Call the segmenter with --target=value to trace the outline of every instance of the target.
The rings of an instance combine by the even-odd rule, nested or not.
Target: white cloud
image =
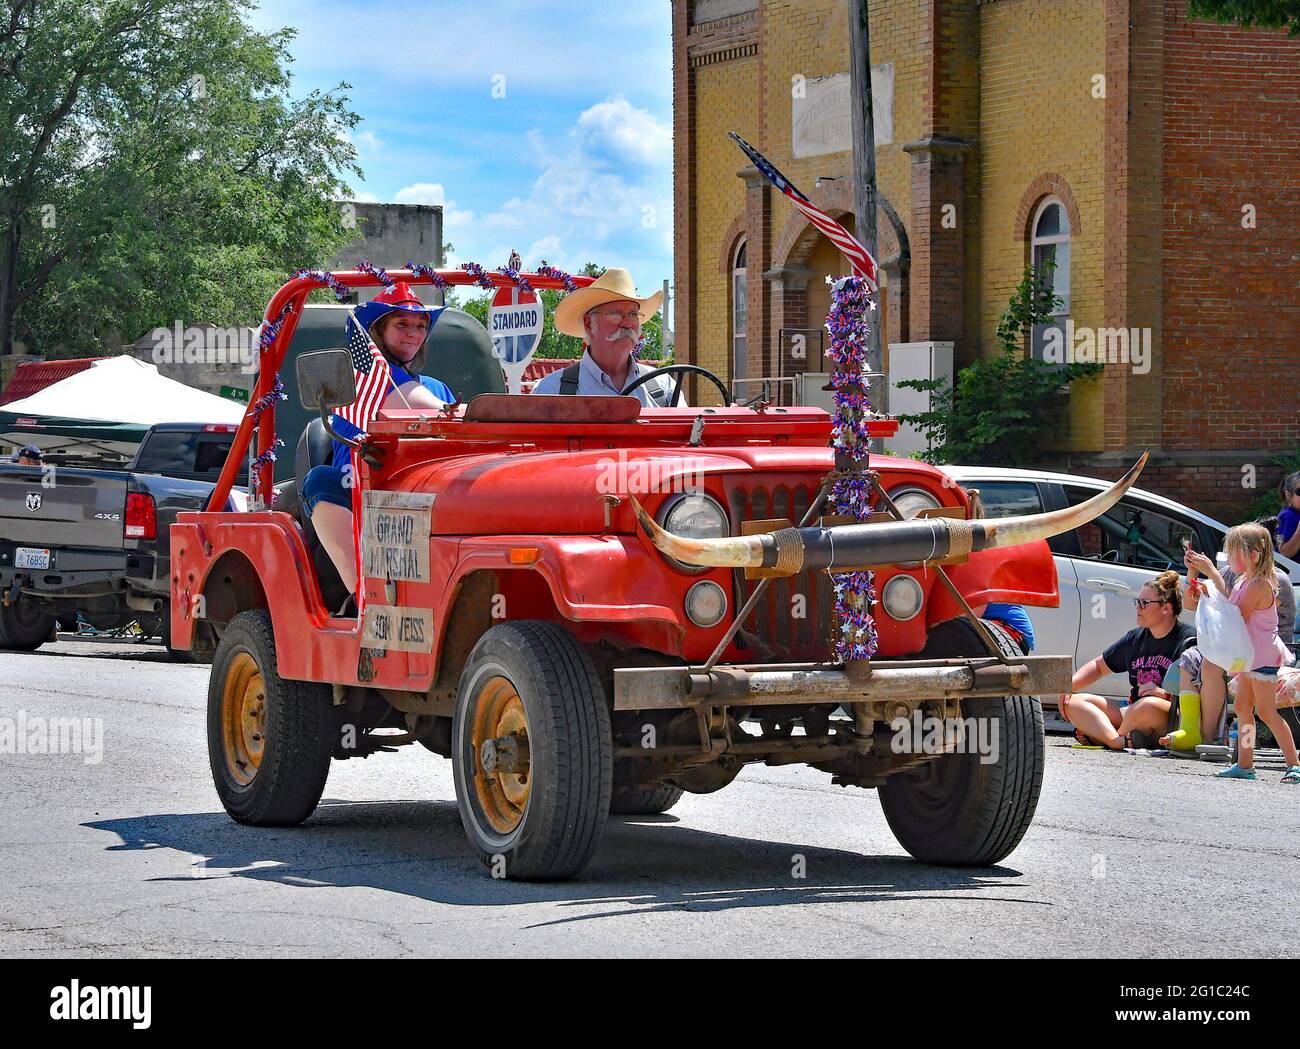
[[[535,265],[541,258],[572,271],[589,262],[628,267],[641,284],[652,288],[670,274],[664,271],[672,252],[671,132],[648,111],[636,108],[621,96],[613,96],[585,110],[555,148],[540,132],[529,133],[528,142],[540,172],[524,195],[510,198],[490,213],[445,212],[445,237],[457,247],[453,264],[470,259],[492,267],[505,261],[511,249],[527,245],[526,264]]]
[[[359,150],[372,153],[378,151],[383,143],[373,131],[365,130],[356,134],[353,138],[354,143]]]
[[[649,165],[671,161],[672,139],[671,129],[647,111],[633,107],[624,96],[619,95],[593,106],[581,114],[573,133],[589,156]]]
[[[393,202],[401,204],[446,205],[446,195],[444,186],[439,183],[425,183],[421,182],[401,189],[394,195]]]

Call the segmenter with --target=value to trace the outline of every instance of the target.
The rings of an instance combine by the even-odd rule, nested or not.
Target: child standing
[[[1300,783],[1300,760],[1290,728],[1278,713],[1275,694],[1278,669],[1285,661],[1286,651],[1278,636],[1277,592],[1271,538],[1267,530],[1257,523],[1233,527],[1226,536],[1224,547],[1230,568],[1240,576],[1229,594],[1222,576],[1207,556],[1191,551],[1186,554],[1186,563],[1209,578],[1222,594],[1240,609],[1253,646],[1253,669],[1237,675],[1238,685],[1236,711],[1239,724],[1239,754],[1237,763],[1217,774],[1220,778],[1256,779],[1253,758],[1256,709],[1282,749],[1288,767],[1281,780],[1287,784]]]

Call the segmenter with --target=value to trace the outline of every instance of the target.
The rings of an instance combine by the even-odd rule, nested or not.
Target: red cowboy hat
[[[357,306],[354,311],[357,318],[368,332],[372,330],[375,323],[395,310],[426,315],[429,323],[425,338],[432,330],[444,307],[429,307],[420,301],[408,283],[399,282],[386,289],[370,301]]]

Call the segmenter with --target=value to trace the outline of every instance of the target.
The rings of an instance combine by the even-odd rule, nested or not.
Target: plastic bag
[[[1196,611],[1197,646],[1204,659],[1215,664],[1231,675],[1252,669],[1254,649],[1241,613],[1211,582],[1205,586]]]
[[[1284,667],[1279,670],[1279,682],[1276,692],[1277,705],[1279,708],[1300,707],[1300,669]]]

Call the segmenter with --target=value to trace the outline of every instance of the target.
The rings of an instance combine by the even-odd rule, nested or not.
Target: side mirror
[[[350,353],[343,347],[303,354],[297,358],[297,369],[300,399],[305,408],[319,410],[323,415],[332,409],[351,405],[356,399],[356,392],[353,366]]]

